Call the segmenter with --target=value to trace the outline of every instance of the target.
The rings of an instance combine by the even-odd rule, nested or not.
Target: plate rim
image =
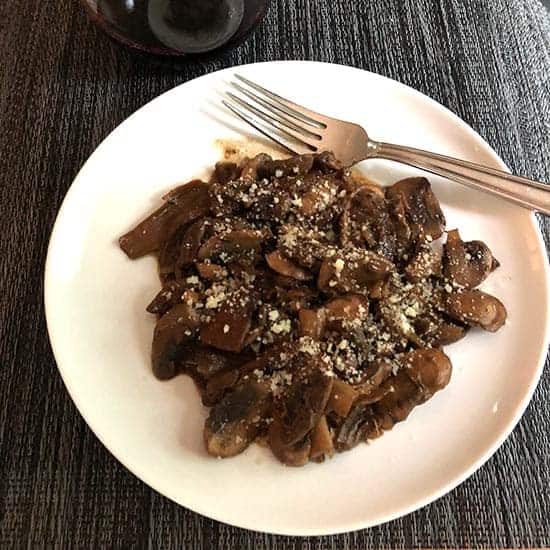
[[[467,468],[447,483],[422,498],[407,506],[403,506],[396,512],[386,514],[381,518],[368,521],[356,521],[325,529],[306,527],[298,529],[258,529],[243,521],[228,521],[217,513],[210,513],[202,507],[194,504],[182,504],[159,488],[156,482],[134,465],[130,465],[113,451],[103,436],[99,434],[86,414],[83,413],[75,388],[69,381],[66,369],[57,360],[60,342],[56,343],[51,318],[51,296],[52,290],[50,279],[52,257],[51,253],[59,226],[59,222],[70,199],[77,188],[80,177],[97,151],[101,149],[131,120],[152,104],[178,89],[191,83],[217,75],[228,74],[238,69],[245,70],[262,65],[297,65],[301,64],[337,67],[341,70],[366,73],[372,78],[379,79],[404,90],[436,108],[448,117],[479,146],[481,151],[487,153],[495,167],[510,172],[508,167],[488,142],[456,114],[448,108],[429,96],[401,82],[368,70],[343,64],[301,60],[277,60],[237,65],[207,73],[174,86],[141,106],[106,135],[88,157],[74,177],[65,195],[57,213],[50,235],[44,269],[44,303],[46,323],[49,339],[56,365],[68,393],[79,413],[91,431],[111,455],[133,475],[152,489],[173,502],[203,516],[225,524],[256,532],[290,536],[321,536],[341,534],[384,524],[421,509],[452,491],[470,477],[494,455],[515,428],[529,405],[540,380],[548,353],[548,347],[550,343],[550,321],[548,317],[544,331],[544,344],[539,353],[535,374],[531,380],[527,390],[518,404],[509,423],[487,449]],[[546,311],[550,313],[550,270],[547,250],[540,226],[534,212],[524,212],[533,230],[538,247],[542,255],[546,294]]]

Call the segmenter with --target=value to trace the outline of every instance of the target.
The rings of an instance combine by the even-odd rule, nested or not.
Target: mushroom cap
[[[248,381],[227,394],[221,401],[212,408],[205,423],[204,432],[204,439],[207,451],[211,455],[218,457],[227,457],[234,456],[242,452],[255,438],[259,431],[261,420],[270,403],[268,390],[264,386],[253,381]]]
[[[429,236],[433,239],[437,239],[442,235],[445,225],[445,218],[438,201],[433,192],[428,180],[423,177],[413,177],[404,179],[387,188],[386,195],[390,200],[401,202],[409,226],[415,239],[421,236]]]
[[[300,381],[292,385],[283,403],[283,411],[281,417],[282,432],[280,437],[283,444],[289,446],[303,439],[313,428],[323,413],[325,409],[332,390],[333,378],[326,376],[320,369],[312,368],[306,371]],[[308,362],[313,363],[313,358]]]
[[[284,464],[288,466],[298,467],[303,466],[308,463],[311,450],[311,439],[309,435],[304,437],[303,439],[291,445],[284,444],[282,440],[285,431],[279,419],[274,419],[269,428],[268,435],[268,442],[271,449],[276,458]]]
[[[403,360],[406,368],[407,375],[423,389],[426,399],[438,391],[444,388],[450,381],[452,370],[452,365],[447,355],[439,349],[417,349],[406,354]]]
[[[220,256],[224,254],[229,257],[242,254],[248,251],[259,251],[260,246],[264,239],[264,235],[261,231],[250,229],[238,229],[223,235],[214,235],[203,244],[200,248],[197,255],[198,259],[202,260],[209,259]]]
[[[354,447],[359,443],[366,440],[369,433],[376,427],[376,422],[371,404],[366,398],[360,398],[356,400],[349,413],[340,425],[337,431],[335,439],[335,446],[340,451],[348,450]]]
[[[394,264],[384,257],[373,252],[361,249],[354,249],[341,254],[333,256],[324,260],[321,265],[318,276],[317,285],[320,290],[331,293],[349,293],[368,289],[368,286],[385,279],[395,268]]]
[[[445,304],[446,308],[446,313],[452,318],[465,323],[471,326],[478,326],[490,332],[495,332],[501,328],[505,323],[507,317],[507,313],[503,304],[497,298],[479,290],[468,290],[463,292],[451,293],[447,295]]]
[[[161,317],[156,324],[154,332],[152,348],[152,354],[153,370],[157,378],[165,380],[174,377],[179,371],[179,360],[181,356],[183,343],[190,340],[196,333],[196,331],[200,325],[200,321],[197,313],[193,306],[185,302],[176,305]]]
[[[463,242],[457,229],[448,232],[447,237],[447,241],[444,246],[443,267],[443,273],[450,281],[463,288],[468,289],[473,289],[483,282],[498,264],[487,245],[480,241]]]

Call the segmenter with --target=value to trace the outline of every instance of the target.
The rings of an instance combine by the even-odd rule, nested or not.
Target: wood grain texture
[[[488,140],[515,172],[550,182],[550,18],[538,0],[275,0],[263,25],[247,43],[225,56],[175,65],[136,55],[116,46],[88,23],[77,1],[12,0],[0,2],[0,210],[2,234],[0,241],[0,548],[58,548],[337,549],[350,548],[535,547],[550,546],[550,373],[548,367],[524,417],[500,451],[470,479],[439,501],[399,520],[372,529],[335,537],[296,539],[251,533],[203,518],[161,497],[124,469],[94,437],[74,407],[58,375],[47,338],[44,318],[42,274],[49,235],[62,199],[81,165],[104,137],[137,108],[173,86],[203,74],[237,64],[276,59],[312,59],[352,65],[380,73],[417,88],[453,110]],[[550,223],[541,219],[547,244],[550,240]]]

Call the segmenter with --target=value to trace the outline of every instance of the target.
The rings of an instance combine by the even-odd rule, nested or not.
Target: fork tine
[[[315,144],[309,142],[304,137],[293,131],[285,127],[275,118],[245,101],[239,97],[227,91],[227,95],[235,104],[235,102],[245,111],[252,112],[256,117],[261,119],[267,126],[270,126],[286,137],[297,142],[302,146],[307,148],[311,152],[316,152],[318,149]]]
[[[303,106],[293,102],[255,83],[240,75],[234,74],[236,78],[258,92],[268,97],[278,105],[279,109],[283,111],[288,115],[296,119],[318,128],[326,128],[331,119],[323,114],[310,110]]]
[[[235,115],[254,128],[264,136],[278,144],[290,153],[298,155],[301,152],[296,149],[291,148],[288,144],[282,141],[280,137],[266,129],[257,122],[252,119],[249,114],[242,111],[235,105],[226,100],[222,100],[222,103]]]
[[[300,126],[289,119],[285,110],[280,108],[277,104],[271,102],[261,97],[234,82],[229,83],[238,91],[263,107],[267,112],[279,122],[291,129],[300,133],[306,137],[312,138],[318,140],[322,140],[322,136],[319,134]]]

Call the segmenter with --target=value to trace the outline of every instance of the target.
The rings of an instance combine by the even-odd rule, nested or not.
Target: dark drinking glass
[[[262,19],[267,10],[269,0],[82,0],[92,19],[110,35],[119,41],[134,48],[156,54],[177,56],[204,53],[234,46],[243,41]]]

